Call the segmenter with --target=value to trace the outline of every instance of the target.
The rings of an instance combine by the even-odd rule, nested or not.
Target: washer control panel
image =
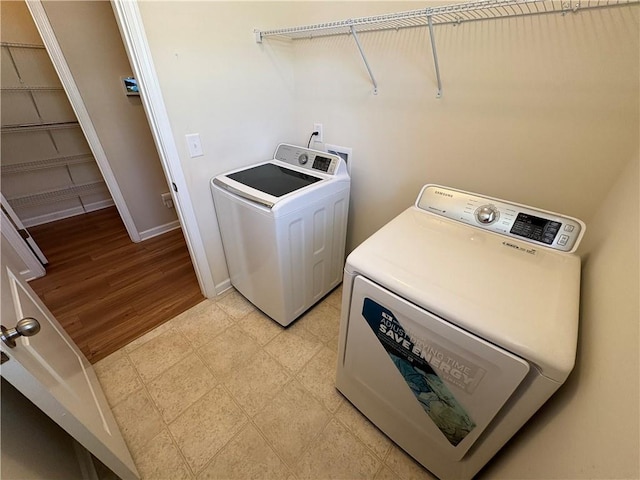
[[[489,197],[437,185],[425,185],[416,202],[416,207],[434,214],[510,237],[565,252],[575,252],[585,230],[585,224],[577,219]]]
[[[338,156],[327,153],[288,144],[280,144],[277,148],[274,158],[281,161],[307,169],[318,171],[332,175],[336,174],[341,160]]]

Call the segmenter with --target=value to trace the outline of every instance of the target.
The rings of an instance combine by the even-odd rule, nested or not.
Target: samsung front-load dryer
[[[580,261],[574,252],[586,227],[576,219],[446,187],[426,185],[414,204],[350,253],[345,268],[336,387],[379,428],[432,473],[445,480],[471,478],[564,382],[574,366],[578,331]]]
[[[339,156],[288,144],[279,144],[272,159],[225,173],[212,179],[211,188],[231,282],[238,291],[267,315],[285,327],[312,306],[341,282],[344,263],[350,184],[345,162]]]

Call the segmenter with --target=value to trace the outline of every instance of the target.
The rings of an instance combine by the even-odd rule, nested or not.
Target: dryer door
[[[529,364],[520,358],[461,329],[399,297],[359,275],[354,281],[344,350],[343,363],[339,366],[353,382],[359,383],[359,391],[367,391],[368,395],[354,401],[348,393],[342,392],[375,423],[399,444],[417,444],[429,450],[431,455],[444,456],[451,460],[460,460],[473,444],[529,372]]]

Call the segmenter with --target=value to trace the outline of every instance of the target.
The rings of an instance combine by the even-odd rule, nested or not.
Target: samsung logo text
[[[435,190],[435,194],[447,197],[453,198],[453,195],[450,193],[445,192],[437,190]]]

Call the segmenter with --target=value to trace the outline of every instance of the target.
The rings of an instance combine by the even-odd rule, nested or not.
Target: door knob
[[[1,333],[0,338],[6,345],[13,349],[16,345],[15,338],[22,336],[31,337],[40,331],[40,324],[35,318],[29,317],[25,317],[17,322],[16,327],[8,330],[2,325],[0,325]]]

